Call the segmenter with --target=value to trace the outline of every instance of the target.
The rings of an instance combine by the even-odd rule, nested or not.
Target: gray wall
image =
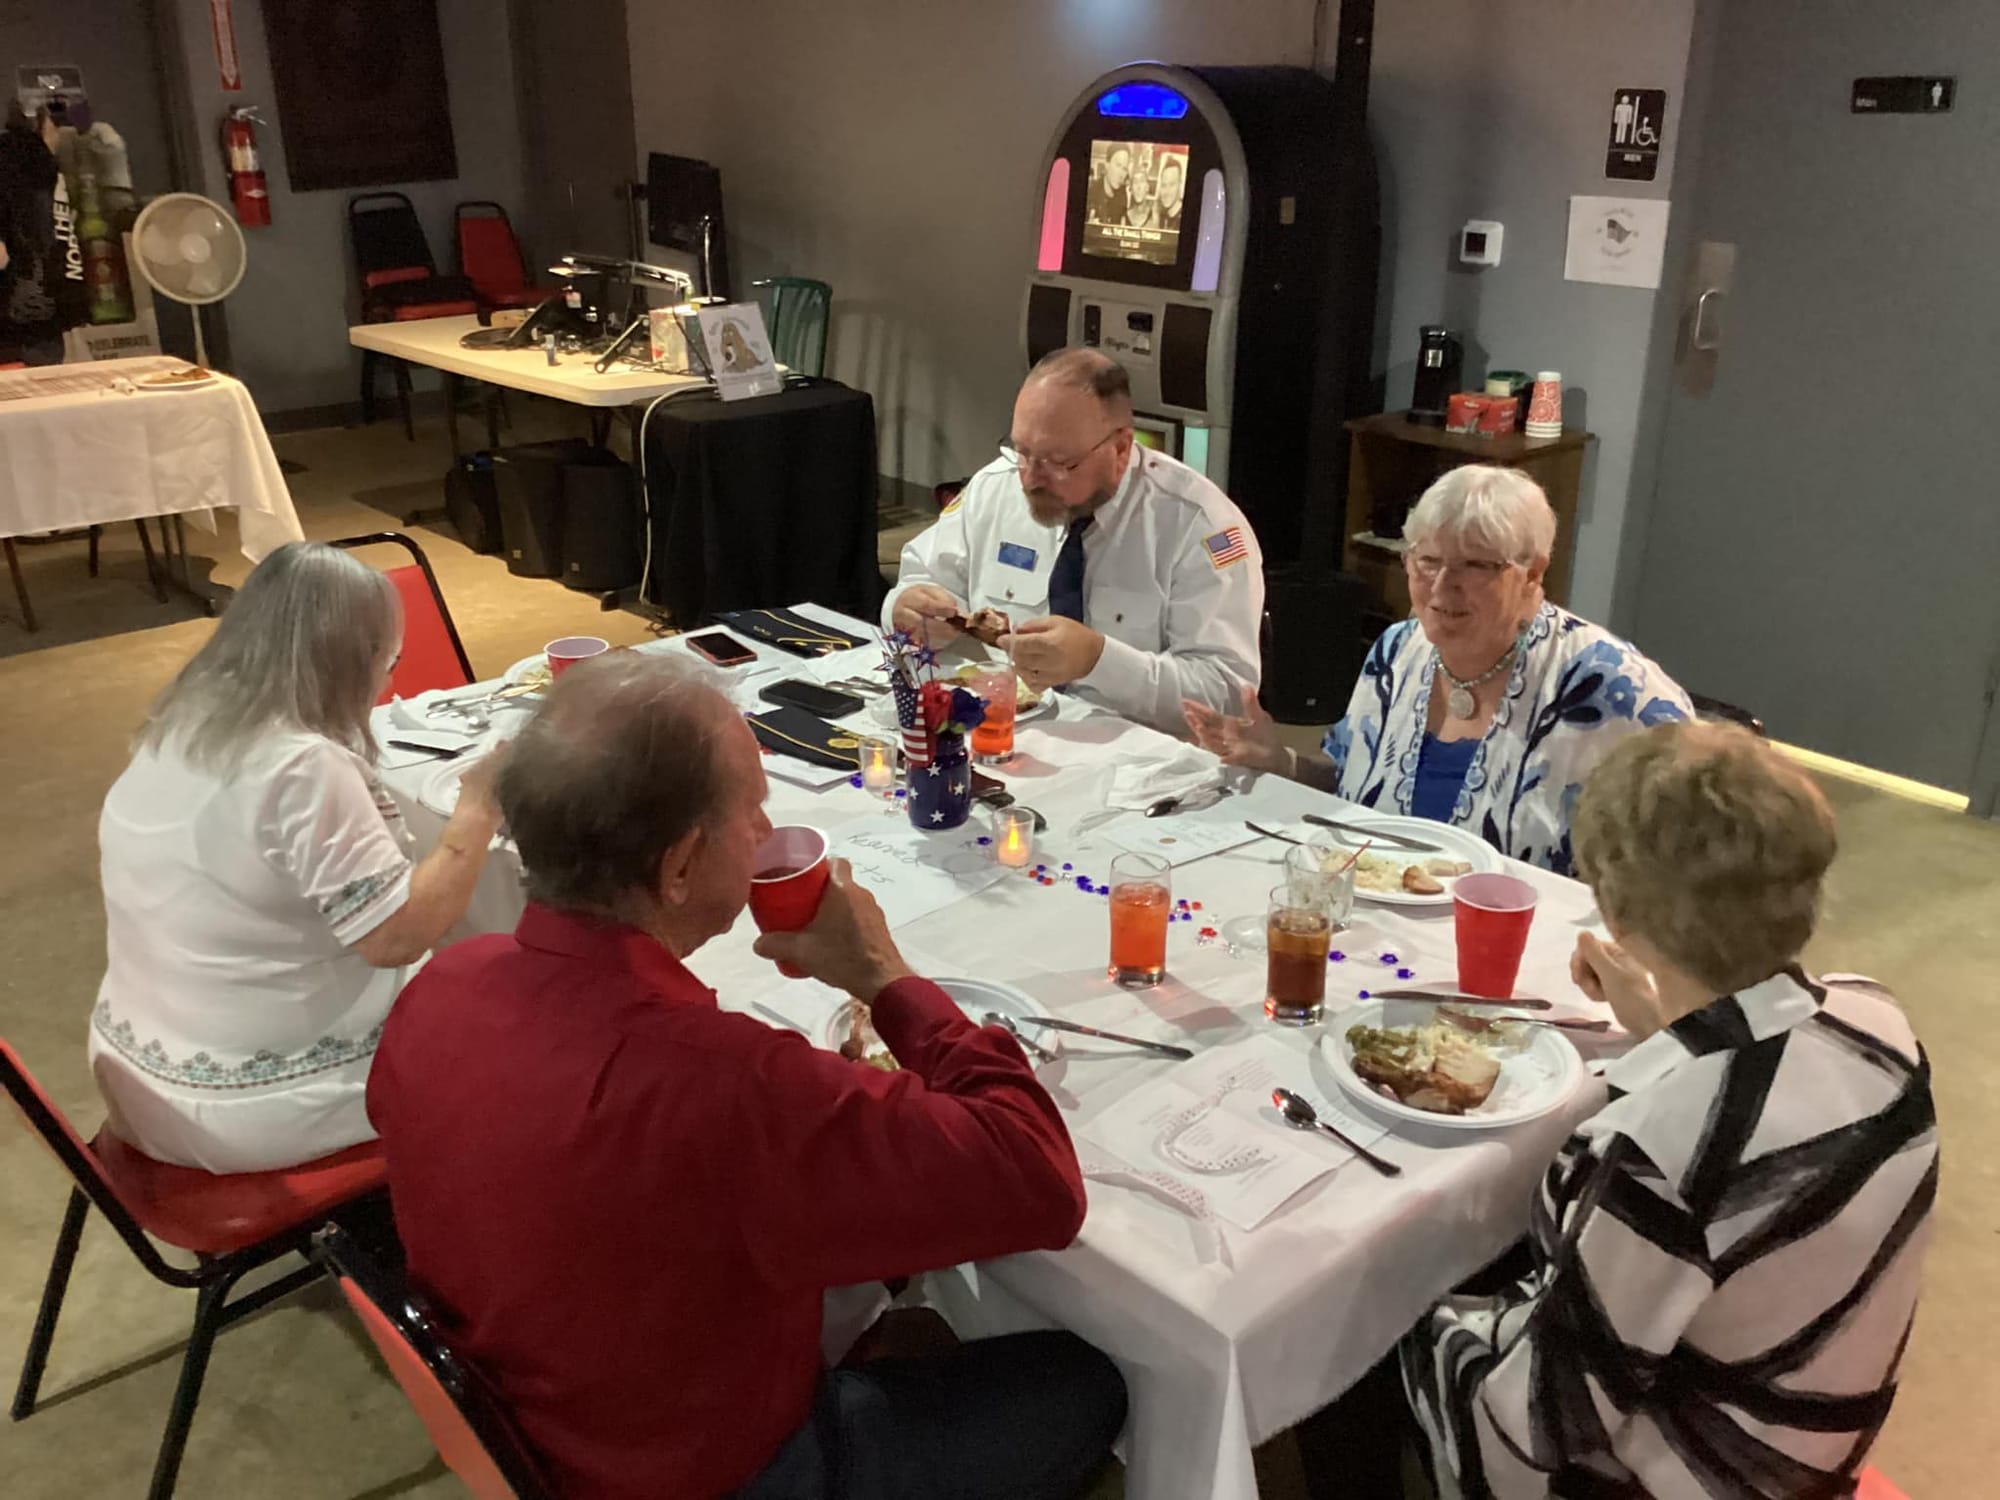
[[[738,0],[700,6],[635,3],[628,6],[637,148],[704,157],[722,168],[738,291],[754,277],[787,272],[830,281],[835,295],[828,374],[871,391],[877,404],[882,472],[928,484],[978,467],[1004,432],[1023,365],[1018,322],[1033,253],[1039,160],[1060,113],[1095,76],[1143,57],[1215,63],[1308,63],[1312,48],[1313,0],[855,0],[819,5]]]
[[[1659,292],[1567,282],[1562,271],[1570,195],[1610,193],[1667,198],[1673,184],[1695,0],[1550,0],[1542,5],[1495,4],[1490,0],[1391,0],[1378,6],[1370,121],[1384,175],[1384,274],[1378,309],[1377,369],[1387,369],[1387,405],[1408,404],[1418,325],[1442,321],[1466,338],[1468,389],[1490,368],[1560,369],[1566,381],[1566,421],[1587,426],[1599,439],[1585,470],[1577,537],[1558,541],[1575,549],[1571,604],[1585,616],[1608,620],[1635,472],[1643,453],[1641,413],[1658,312],[1673,296],[1671,279]],[[1612,93],[1623,86],[1668,89],[1668,126],[1659,177],[1653,184],[1612,184],[1602,177]],[[1456,233],[1472,217],[1505,224],[1503,264],[1476,270],[1456,263]]]
[[[1314,0],[1029,0],[1002,6],[963,0],[870,0],[812,8],[744,0],[726,6],[629,6],[638,147],[705,156],[723,168],[738,281],[779,272],[820,276],[836,288],[831,373],[876,396],[884,472],[928,484],[981,463],[1004,426],[1021,364],[1018,330],[1041,151],[1060,111],[1097,74],[1136,58],[1216,63],[1308,63],[1313,52]],[[1587,472],[1572,597],[1585,614],[1608,616],[1658,298],[1650,292],[1565,283],[1561,264],[1570,194],[1610,191],[1601,174],[1612,91],[1620,86],[1669,89],[1669,134],[1659,182],[1626,190],[1667,195],[1695,0],[1554,0],[1535,6],[1479,0],[1388,0],[1378,6],[1372,119],[1384,171],[1385,253],[1377,355],[1391,405],[1407,402],[1417,325],[1442,319],[1468,335],[1470,379],[1493,365],[1562,369],[1573,391],[1571,411],[1601,437]],[[1455,229],[1470,216],[1507,224],[1504,265],[1462,275],[1452,259]],[[678,67],[689,52],[755,59],[743,69]]]
[[[0,0],[0,94],[12,101],[17,66],[40,64],[74,64],[82,69],[94,117],[109,122],[126,138],[135,187],[143,194],[165,191],[170,183],[152,31],[145,14],[150,6],[133,0]]]
[[[344,217],[349,191],[290,192],[284,157],[282,123],[271,80],[260,4],[239,0],[234,9],[244,88],[238,95],[220,89],[206,0],[179,0],[182,49],[197,136],[210,147],[201,153],[199,191],[226,203],[227,181],[217,137],[222,116],[233,103],[259,104],[268,123],[257,132],[272,201],[272,227],[247,230],[250,262],[243,283],[226,303],[234,367],[265,412],[288,411],[357,400],[359,357],[346,343],[346,329],[358,314]],[[521,178],[509,39],[504,9],[493,0],[437,0],[460,176],[454,181],[397,185],[416,205],[441,270],[452,266],[451,209],[457,201],[487,197],[517,208]]]

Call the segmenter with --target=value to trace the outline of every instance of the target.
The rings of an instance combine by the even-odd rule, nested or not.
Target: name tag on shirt
[[[1037,553],[1036,549],[1015,543],[1002,542],[999,547],[997,556],[1000,563],[1031,571],[1036,567]]]

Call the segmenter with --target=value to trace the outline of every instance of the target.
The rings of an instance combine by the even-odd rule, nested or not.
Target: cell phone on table
[[[1011,795],[1007,794],[1005,784],[998,779],[974,768],[971,774],[971,799],[996,807],[1012,804]]]
[[[745,664],[756,659],[756,653],[752,647],[724,631],[716,630],[688,637],[687,643],[690,648],[707,661],[719,667],[731,667]]]
[[[860,696],[796,679],[789,679],[768,685],[761,690],[761,695],[766,701],[783,706],[796,707],[824,719],[840,718],[859,711],[865,706]]]

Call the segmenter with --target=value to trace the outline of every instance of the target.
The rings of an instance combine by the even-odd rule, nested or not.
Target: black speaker
[[[465,545],[476,553],[487,554],[501,551],[502,542],[497,493],[492,456],[486,453],[476,453],[461,458],[447,473],[444,480],[444,503],[447,517]]]
[[[640,582],[643,565],[643,525],[634,471],[630,465],[601,449],[563,466],[562,581],[573,589],[599,593],[631,587]]]
[[[493,458],[502,547],[509,572],[519,576],[556,577],[561,573],[564,466],[591,451],[591,445],[579,438],[520,445],[496,451]]]
[[[1307,565],[1268,569],[1266,611],[1263,623],[1261,703],[1274,719],[1288,724],[1325,724],[1343,717],[1367,652],[1383,623],[1370,613],[1372,599],[1365,585],[1353,576]]]

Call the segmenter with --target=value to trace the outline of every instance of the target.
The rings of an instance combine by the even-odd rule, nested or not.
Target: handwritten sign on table
[[[1084,1128],[1088,1139],[1138,1172],[1166,1178],[1238,1229],[1253,1230],[1309,1183],[1355,1160],[1336,1143],[1302,1135],[1285,1126],[1270,1101],[1271,1089],[1280,1084],[1314,1096],[1307,1056],[1266,1037],[1214,1049],[1133,1091]],[[1323,1116],[1366,1145],[1388,1133],[1381,1124],[1353,1114],[1334,1101],[1316,1102]]]
[[[855,879],[870,890],[882,907],[890,929],[898,928],[983,890],[1010,873],[993,862],[990,851],[964,830],[935,834],[892,825],[851,833],[835,842],[832,855],[850,861]]]

